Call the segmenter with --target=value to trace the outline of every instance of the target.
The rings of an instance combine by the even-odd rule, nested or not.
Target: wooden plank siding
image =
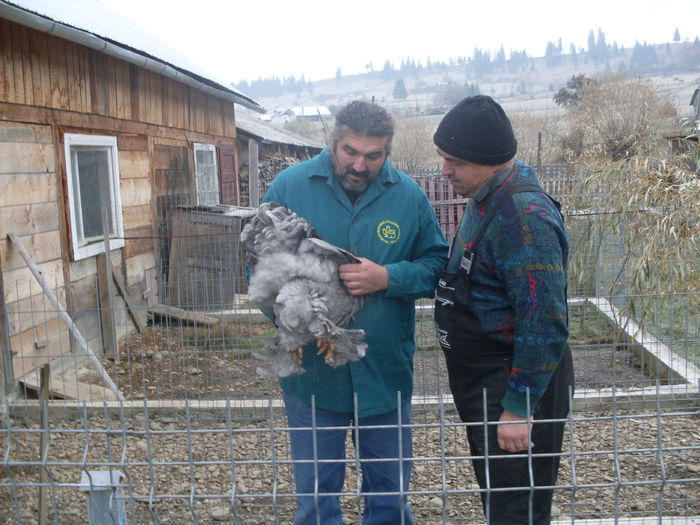
[[[234,107],[232,103],[182,84],[174,80],[68,41],[20,25],[0,18],[0,100],[10,103],[87,113],[228,137],[235,137]]]
[[[70,339],[67,327],[57,315],[53,318],[39,323],[26,330],[16,334],[10,337],[10,343],[14,353],[13,366],[15,378],[19,378],[37,368],[70,352]]]
[[[116,136],[125,246],[113,253],[115,269],[138,304],[152,306],[161,300],[158,294],[162,272],[168,270],[170,224],[175,205],[194,203],[192,142],[202,142],[223,148],[227,201],[235,201],[237,194],[236,132],[233,103],[167,77],[87,47],[0,18],[0,257],[3,276],[15,378],[73,350],[70,335],[23,260],[7,239],[9,231],[17,235],[91,347],[99,353],[102,345],[98,306],[97,266],[94,257],[73,261],[71,254],[63,137],[67,133]],[[135,328],[119,295],[115,298],[117,333],[122,336]]]
[[[40,366],[50,358],[47,354],[48,344],[57,342],[46,337],[49,327],[53,329],[57,314],[45,298],[23,259],[12,247],[6,235],[11,232],[19,236],[45,277],[54,286],[58,296],[65,300],[65,292],[57,200],[55,150],[50,126],[0,122],[0,229],[1,264],[5,286],[5,299],[7,305],[10,342],[13,353],[13,373],[18,377],[33,367]],[[35,91],[28,87],[27,92],[33,98]],[[61,334],[60,326],[55,335]]]
[[[35,294],[14,303],[8,309],[8,321],[11,335],[18,334],[27,330],[36,325],[39,321],[44,322],[59,316],[44,293],[41,293],[39,286],[37,285],[35,290]],[[57,298],[64,304],[66,300],[65,293],[65,288],[56,291]]]

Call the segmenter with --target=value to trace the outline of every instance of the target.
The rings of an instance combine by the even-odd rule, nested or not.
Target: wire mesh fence
[[[152,241],[160,246],[155,287],[164,304],[138,306],[116,296],[109,312],[118,347],[99,360],[124,400],[117,397],[63,323],[46,291],[30,278],[5,292],[7,297],[32,298],[12,303],[8,317],[12,333],[32,335],[13,339],[14,376],[21,389],[7,399],[0,436],[0,520],[5,523],[292,523],[296,504],[289,436],[278,383],[257,375],[257,354],[273,327],[265,317],[247,304],[243,257],[237,239],[246,216],[209,206],[168,210],[167,234]],[[623,309],[629,297],[621,270],[620,247],[612,237],[591,261],[586,278],[572,280],[570,291],[570,341],[577,375],[572,410],[565,422],[566,433],[553,515],[558,522],[700,523],[700,374],[700,327],[697,294],[679,291],[671,297],[651,294],[646,298],[657,312],[643,327]],[[407,495],[416,523],[484,523],[480,490],[470,465],[474,457],[466,443],[466,423],[461,422],[451,401],[444,360],[434,335],[431,301],[416,304],[416,349],[414,370],[412,478]],[[97,288],[91,288],[71,305],[65,304],[65,286],[55,278],[47,284],[90,347],[102,345],[105,324]],[[346,483],[339,494],[347,523],[361,523],[364,494],[359,476],[363,461],[354,455],[354,426],[347,426]],[[443,200],[435,199],[437,215],[458,223],[460,201],[442,192]],[[566,217],[573,250],[586,234],[586,218]],[[552,188],[566,187],[566,174],[559,173]],[[51,363],[43,382],[40,363]],[[148,324],[140,327],[133,319],[148,317]]]
[[[115,481],[106,487],[115,491],[115,498],[106,509],[122,512],[128,523],[290,523],[293,518],[295,494],[286,423],[276,403],[271,399],[261,404],[184,402],[178,407],[154,406],[143,403],[97,409],[77,405],[70,419],[52,421],[45,427],[16,418],[3,432],[3,472],[0,485],[5,520],[11,523],[35,523],[43,489],[48,523],[102,523],[88,520],[88,498],[106,488],[97,480],[98,473],[110,473]],[[613,394],[606,410],[588,411],[577,407],[569,416],[554,510],[557,521],[570,522],[608,518],[618,520],[643,517],[687,517],[689,522],[700,514],[698,455],[699,420],[695,408],[667,408],[660,388],[646,399],[657,407],[635,408],[635,403]],[[469,466],[473,457],[465,444],[465,424],[458,420],[450,402],[439,396],[436,402],[416,401],[412,427],[414,446],[412,486],[407,494],[416,523],[483,523],[478,487]],[[363,493],[357,475],[361,465],[348,446],[346,483],[339,495],[348,523],[360,523]],[[355,429],[347,427],[348,441]]]

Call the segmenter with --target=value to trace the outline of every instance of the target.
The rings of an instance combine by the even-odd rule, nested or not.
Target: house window
[[[117,141],[116,137],[78,134],[65,134],[64,139],[70,221],[71,243],[74,259],[79,260],[104,252],[104,236],[102,218],[102,208],[107,209],[107,224],[110,240],[110,249],[116,249],[124,246],[124,238],[119,177]]]
[[[220,200],[218,170],[216,146],[208,144],[194,143],[195,169],[196,193],[196,203],[199,205],[214,205],[219,204]]]

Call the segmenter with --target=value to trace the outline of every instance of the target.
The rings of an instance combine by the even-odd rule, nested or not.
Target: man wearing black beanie
[[[468,426],[467,432],[473,459],[487,521],[490,525],[549,524],[553,490],[556,481],[565,424],[540,421],[566,418],[573,389],[573,367],[568,343],[567,276],[568,240],[559,207],[543,190],[532,167],[514,158],[518,147],[511,124],[501,106],[488,96],[466,97],[446,114],[433,137],[443,162],[442,171],[457,193],[469,198],[435,295],[435,316],[438,338],[445,355],[452,395],[462,421],[474,423],[486,420],[500,424]]]

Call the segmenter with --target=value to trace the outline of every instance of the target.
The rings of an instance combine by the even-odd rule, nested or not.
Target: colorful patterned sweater
[[[515,193],[507,202],[503,202],[478,245],[471,274],[470,308],[479,320],[487,338],[514,345],[513,362],[507,390],[502,403],[504,408],[517,415],[527,416],[526,388],[531,390],[530,408],[532,413],[546,389],[565,348],[568,335],[568,316],[566,299],[568,244],[565,228],[559,212],[547,196],[536,192]],[[516,161],[514,170],[503,170],[492,177],[467,203],[459,237],[473,239],[489,207],[497,203],[505,188],[515,184],[540,184],[532,168],[521,161]],[[454,251],[461,254],[464,250],[455,246]]]

